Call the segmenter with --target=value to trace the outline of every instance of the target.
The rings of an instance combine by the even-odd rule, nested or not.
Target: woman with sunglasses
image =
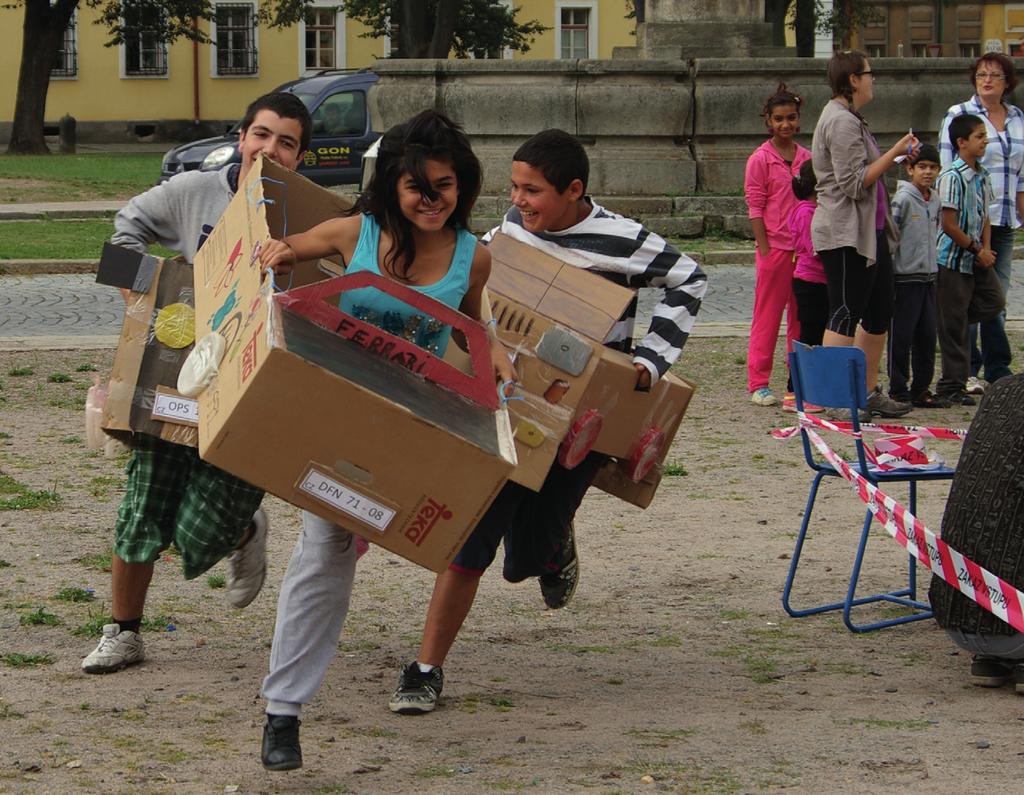
[[[899,417],[911,410],[911,404],[894,401],[881,390],[877,382],[880,361],[892,315],[894,299],[894,281],[890,250],[895,234],[882,177],[900,155],[915,155],[921,145],[911,131],[882,154],[859,111],[873,99],[875,74],[863,51],[852,50],[834,53],[828,64],[827,73],[832,95],[817,121],[812,144],[812,163],[818,183],[818,206],[812,222],[811,235],[814,248],[824,265],[830,310],[822,344],[829,346],[856,345],[866,353],[868,398],[865,410],[870,416]]]
[[[1020,228],[1024,207],[1024,111],[1007,101],[1018,82],[1012,59],[1000,53],[985,53],[972,64],[968,76],[976,93],[969,101],[951,106],[942,123],[939,137],[942,166],[947,167],[957,156],[948,138],[947,130],[952,119],[961,114],[972,114],[984,120],[988,136],[988,144],[981,164],[989,171],[995,198],[989,209],[992,251],[996,254],[995,272],[1005,294],[1009,288],[1015,228]],[[967,393],[982,394],[987,384],[1011,374],[1011,349],[1005,332],[1005,312],[996,318],[980,324],[980,353],[977,346],[978,326],[971,326],[971,376],[967,383]],[[983,371],[985,381],[978,378]]]

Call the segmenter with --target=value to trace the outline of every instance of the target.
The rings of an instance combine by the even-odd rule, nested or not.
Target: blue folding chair
[[[800,429],[805,458],[814,475],[782,596],[783,607],[790,616],[799,617],[842,609],[844,622],[851,631],[864,632],[932,617],[930,605],[917,599],[915,558],[909,556],[906,586],[895,590],[858,597],[856,591],[873,517],[871,511],[866,511],[845,600],[803,609],[794,609],[789,600],[820,484],[825,477],[842,477],[829,463],[816,461],[806,430]],[[802,411],[805,403],[848,410],[855,433],[860,431],[859,410],[866,406],[866,360],[863,351],[855,347],[811,347],[795,342],[789,360],[797,408]],[[928,470],[907,468],[890,470],[879,470],[868,465],[862,440],[855,436],[857,460],[850,465],[875,485],[906,481],[909,485],[909,510],[916,515],[917,482],[951,479],[955,470],[945,466]],[[912,614],[865,624],[854,623],[850,615],[853,607],[883,601],[913,609]]]

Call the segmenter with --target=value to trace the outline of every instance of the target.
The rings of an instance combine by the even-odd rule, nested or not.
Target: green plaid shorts
[[[196,449],[171,443],[145,434],[136,434],[132,454],[126,466],[127,486],[115,526],[114,553],[127,563],[151,563],[172,543],[180,551],[185,579],[193,579],[206,571],[234,549],[247,528],[264,495],[263,491],[201,460]]]

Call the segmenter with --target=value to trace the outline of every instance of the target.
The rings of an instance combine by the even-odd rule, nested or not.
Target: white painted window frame
[[[73,32],[76,61],[75,75],[54,75],[51,70],[50,81],[70,81],[77,80],[80,71],[79,54],[78,8],[72,10],[72,14],[69,20],[69,25],[73,25]],[[51,0],[51,7],[54,1]]]
[[[588,50],[587,59],[593,59],[598,57],[598,11],[599,3],[595,0],[556,0],[555,7],[554,30],[554,58],[562,61],[561,50],[561,34],[562,30],[561,15],[563,9],[584,9],[589,10],[588,41],[587,46]]]
[[[216,7],[222,3],[214,2],[214,16],[210,23],[210,78],[215,79],[250,79],[259,78],[261,66],[259,39],[259,26],[255,19],[258,12],[258,2],[247,2],[253,8],[253,47],[257,60],[257,70],[251,74],[219,74],[217,70],[217,50]],[[225,4],[238,5],[245,4],[248,0],[223,0]]]
[[[335,20],[335,31],[336,35],[335,54],[336,69],[342,69],[347,68],[346,51],[346,16],[343,10],[338,10],[337,0],[315,0],[310,7],[336,9]],[[305,65],[305,44],[306,24],[304,19],[298,24],[298,76],[305,76],[313,75],[319,72],[319,69],[308,70]]]
[[[126,70],[126,49],[123,43],[118,45],[119,59],[119,78],[125,80],[166,80],[170,78],[171,71],[170,66],[170,44],[167,42],[162,42],[166,53],[166,68],[164,74],[142,75],[136,75],[128,74]]]

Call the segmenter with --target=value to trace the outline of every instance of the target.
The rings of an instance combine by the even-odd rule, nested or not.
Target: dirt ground
[[[563,611],[545,611],[536,583],[506,584],[497,565],[485,576],[476,606],[445,666],[447,681],[441,708],[430,716],[400,717],[385,708],[401,665],[415,654],[433,575],[377,548],[361,560],[348,622],[326,683],[302,718],[303,770],[268,774],[258,762],[263,707],[258,688],[267,668],[277,592],[299,526],[297,509],[270,497],[270,569],[265,589],[246,611],[227,608],[216,574],[185,583],[175,557],[161,559],[148,600],[147,662],[113,676],[88,676],[80,671],[80,659],[93,648],[109,604],[109,531],[123,488],[122,462],[86,452],[81,408],[92,371],[108,371],[111,352],[0,353],[0,497],[15,508],[0,513],[0,793],[196,793],[767,792],[892,792],[1012,791],[1019,785],[1024,701],[1010,689],[977,689],[968,682],[969,661],[930,620],[863,635],[850,634],[835,613],[791,620],[781,608],[780,595],[810,479],[797,441],[774,441],[766,433],[792,417],[748,403],[744,387],[744,340],[698,337],[685,349],[682,371],[700,385],[669,459],[676,465],[647,512],[592,491],[577,517],[582,579],[574,601]],[[851,489],[834,480],[824,486],[798,587],[801,603],[837,597],[845,587],[861,512]],[[906,560],[880,527],[869,546],[865,589],[895,585]],[[925,485],[920,515],[938,531],[947,486]],[[919,424],[967,425],[972,408],[911,414]],[[956,444],[934,444],[950,463],[957,458]],[[891,615],[893,608],[867,608],[866,615]]]

